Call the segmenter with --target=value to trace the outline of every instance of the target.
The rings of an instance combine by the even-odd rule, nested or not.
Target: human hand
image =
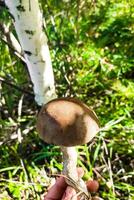
[[[78,198],[76,195],[75,197],[76,193],[75,189],[70,186],[69,187],[65,181],[65,178],[63,177],[59,177],[61,178],[58,178],[55,184],[51,187],[46,195],[43,200],[71,200],[73,196],[73,200],[77,200]],[[78,168],[78,176],[81,178],[84,174],[83,170],[80,168]],[[90,191],[91,184],[87,184],[87,187],[90,187],[88,188]],[[99,186],[98,184],[97,188],[97,190]]]

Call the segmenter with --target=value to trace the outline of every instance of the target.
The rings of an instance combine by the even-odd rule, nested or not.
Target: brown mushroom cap
[[[55,99],[51,101],[44,105],[39,113],[37,120],[37,129],[40,135],[40,136],[45,142],[57,145],[66,146],[72,146],[81,145],[86,143],[92,140],[92,139],[96,134],[99,130],[99,122],[95,112],[80,101],[76,99],[72,98],[58,98],[60,99]]]

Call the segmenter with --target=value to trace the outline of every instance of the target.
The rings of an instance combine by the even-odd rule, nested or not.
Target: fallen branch
[[[7,85],[8,85],[16,89],[17,90],[18,90],[31,96],[34,96],[34,94],[16,85],[6,80],[5,78],[1,77],[0,76],[0,81]]]

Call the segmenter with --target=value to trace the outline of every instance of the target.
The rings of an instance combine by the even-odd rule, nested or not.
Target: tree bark
[[[22,0],[24,1],[18,0],[5,0],[5,2],[8,8],[14,19],[14,24],[18,37],[20,43],[23,51],[26,62],[29,72],[34,88],[35,99],[38,105],[41,105],[47,102],[56,97],[54,82],[54,78],[52,66],[49,49],[47,43],[47,38],[45,34],[42,29],[42,15],[39,6],[38,0]]]

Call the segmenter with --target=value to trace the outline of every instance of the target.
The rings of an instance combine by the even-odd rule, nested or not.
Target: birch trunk
[[[42,15],[39,6],[38,0],[5,0],[5,2],[8,8],[14,19],[14,24],[24,55],[29,72],[32,82],[34,87],[35,99],[38,105],[41,105],[56,97],[54,82],[54,78],[51,60],[49,50],[47,43],[47,38],[45,34],[42,29]]]

